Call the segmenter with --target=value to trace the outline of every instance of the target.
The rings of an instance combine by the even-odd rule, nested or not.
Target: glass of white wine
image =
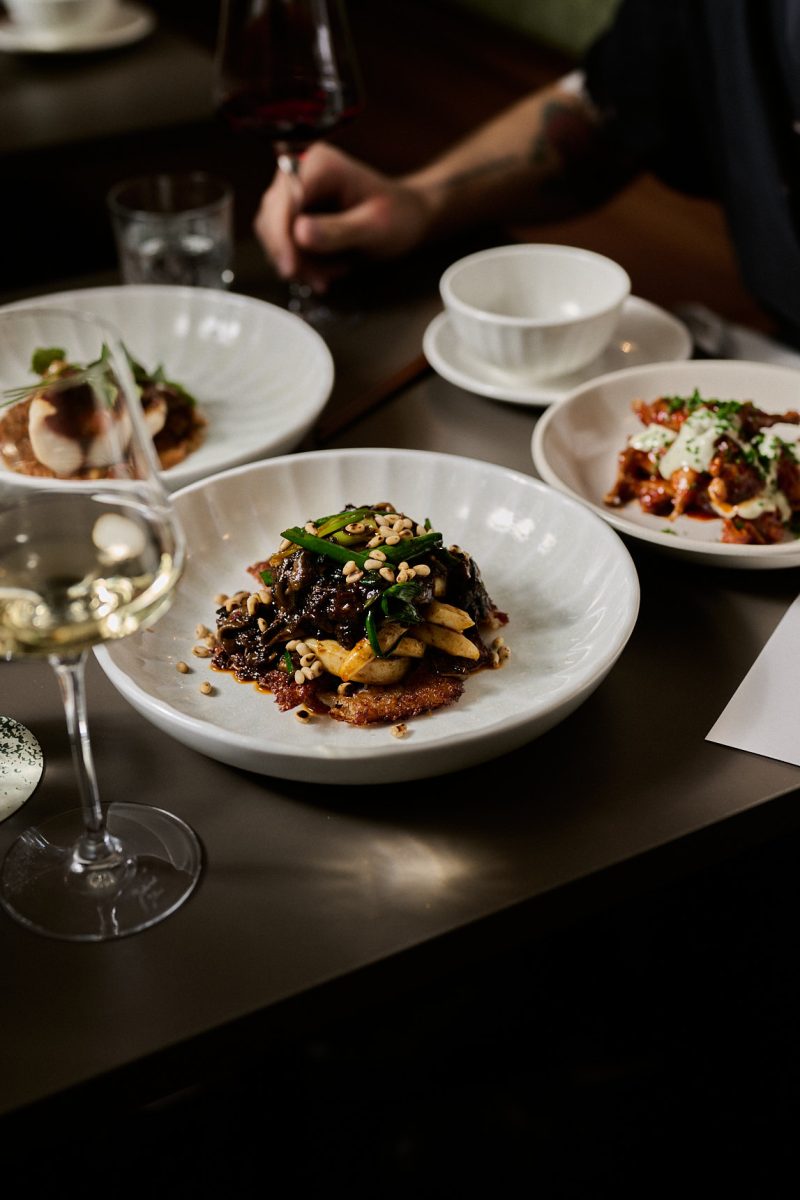
[[[0,903],[15,918],[40,933],[75,941],[110,940],[149,927],[174,912],[189,897],[201,874],[202,854],[196,834],[179,818],[158,808],[124,801],[101,806],[87,725],[84,671],[89,650],[93,645],[132,633],[156,620],[169,606],[184,560],[184,539],[165,492],[126,350],[115,331],[89,314],[36,307],[19,307],[0,314],[0,659],[46,658],[54,669],[62,695],[82,808],[49,819],[22,833],[7,852],[0,875]]]

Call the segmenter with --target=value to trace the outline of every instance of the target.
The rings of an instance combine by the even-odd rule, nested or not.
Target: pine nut
[[[387,536],[386,541],[386,545],[393,546],[391,545],[396,545],[401,541],[399,534],[394,534],[394,533]]]
[[[201,623],[196,626],[195,633],[196,638],[204,638],[209,636],[210,630],[203,624]]]
[[[273,600],[273,593],[272,588],[264,588],[258,593],[260,601],[265,605],[271,605]]]
[[[186,662],[182,661],[178,661],[176,664],[176,669],[179,673],[184,674],[190,673],[191,669]]]
[[[227,601],[228,597],[226,593],[218,593],[214,598],[215,605],[219,606],[223,605]]]
[[[419,564],[414,567],[415,574],[421,577],[426,577],[430,575],[430,567],[425,564]]]
[[[306,678],[304,674],[302,669],[295,671],[294,676],[294,680],[296,684],[301,685],[306,682]]]
[[[208,647],[200,645],[195,645],[192,650],[193,655],[199,658],[209,658],[212,656],[212,652]]]
[[[213,687],[207,680],[200,684],[199,691],[206,695],[211,695],[214,691]]]
[[[395,582],[395,575],[393,570],[389,567],[382,567],[379,572],[380,576],[390,583]]]

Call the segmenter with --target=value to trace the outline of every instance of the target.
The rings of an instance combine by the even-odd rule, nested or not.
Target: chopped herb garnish
[[[31,370],[42,377],[54,362],[66,360],[66,351],[61,348],[39,348],[33,352],[31,364]]]

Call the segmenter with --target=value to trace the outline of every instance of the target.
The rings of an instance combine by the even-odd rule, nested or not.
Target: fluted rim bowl
[[[562,245],[537,243],[497,247],[471,254],[448,266],[440,280],[440,294],[464,349],[480,361],[502,371],[535,379],[549,378],[580,368],[602,352],[613,336],[624,303],[632,289],[628,274],[616,261],[590,250]]]
[[[10,17],[15,24],[28,31],[45,33],[92,29],[105,25],[116,7],[116,0],[4,0]]]

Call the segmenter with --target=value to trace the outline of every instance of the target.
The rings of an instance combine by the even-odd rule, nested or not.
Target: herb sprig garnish
[[[110,404],[116,399],[117,387],[112,378],[109,366],[110,351],[104,343],[100,358],[82,367],[67,362],[67,350],[59,347],[38,348],[32,353],[31,370],[40,377],[34,382],[4,390],[0,402],[0,407],[22,402],[48,388],[67,389],[86,383],[101,386]],[[176,391],[192,406],[196,406],[196,399],[180,384],[167,378],[163,366],[159,365],[153,372],[149,372],[134,358],[123,343],[123,348],[135,383],[141,392],[147,385],[162,384]],[[62,360],[70,370],[47,377],[47,373],[53,364]]]

